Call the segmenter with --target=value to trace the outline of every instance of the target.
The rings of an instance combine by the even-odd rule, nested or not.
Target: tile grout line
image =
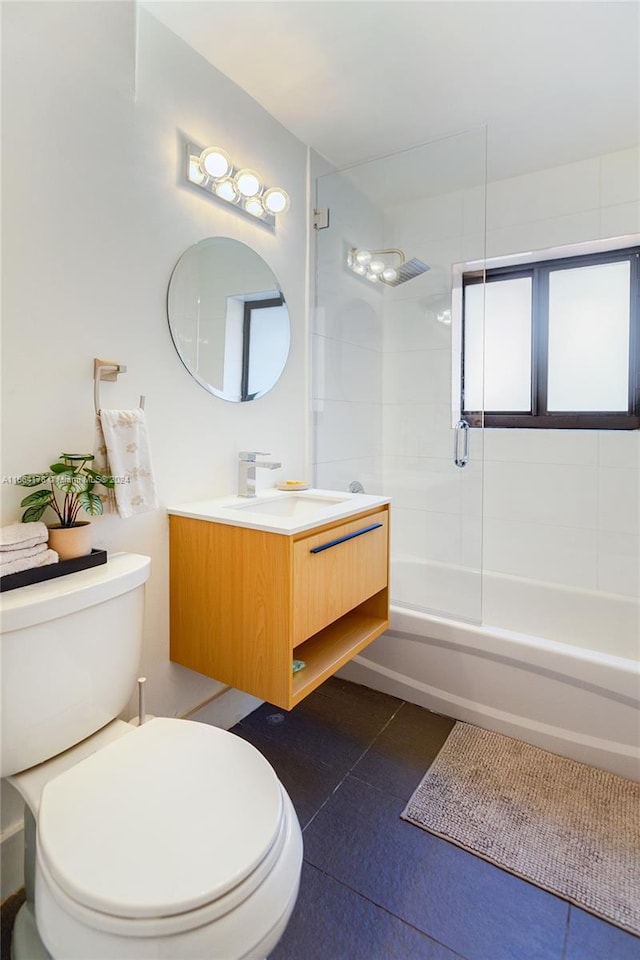
[[[304,833],[328,802],[329,802],[358,764],[367,753],[397,715],[398,712],[406,702],[402,700],[397,708],[366,748],[357,758],[331,792],[325,799],[301,831]]]
[[[459,953],[443,941],[438,940],[425,931],[411,923],[402,917],[394,913],[386,907],[378,903],[360,891],[341,880],[312,863],[305,861],[314,869],[319,871],[324,876],[344,887],[373,906],[375,909],[380,911],[397,920],[405,926],[413,930],[431,942],[443,947],[452,954],[452,958],[459,958],[459,960],[468,960],[465,956]]]
[[[566,960],[568,951],[572,905],[568,902],[567,916],[565,926],[564,938],[560,956],[560,960]]]

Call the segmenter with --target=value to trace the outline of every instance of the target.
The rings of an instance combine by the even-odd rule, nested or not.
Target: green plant
[[[62,453],[59,458],[60,462],[51,465],[49,471],[36,474],[25,474],[18,478],[17,483],[25,487],[39,486],[44,483],[50,483],[47,488],[33,492],[22,500],[20,506],[27,508],[22,516],[22,522],[38,521],[49,506],[57,516],[61,527],[65,528],[74,526],[79,522],[77,518],[80,510],[84,510],[89,516],[97,516],[103,513],[103,501],[99,494],[94,492],[95,485],[99,484],[111,490],[115,485],[114,478],[100,474],[86,465],[95,459],[91,454],[70,454]]]

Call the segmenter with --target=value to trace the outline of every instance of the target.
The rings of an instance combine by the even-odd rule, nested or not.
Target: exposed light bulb
[[[186,180],[209,194],[241,208],[254,217],[273,224],[276,215],[286,212],[290,207],[290,197],[283,187],[266,187],[260,176],[255,170],[248,168],[238,169],[226,151],[219,147],[208,147],[204,149],[190,142],[187,146],[187,170],[183,175]]]
[[[254,197],[261,191],[261,183],[258,176],[254,171],[247,169],[243,169],[238,172],[235,177],[235,181],[238,191],[245,197]]]
[[[274,187],[265,191],[262,200],[267,211],[272,214],[278,214],[286,212],[290,206],[290,197],[284,189],[278,187]]]
[[[367,272],[367,269],[364,265],[356,263],[351,268],[354,272],[360,276],[365,276]]]
[[[365,249],[361,249],[356,251],[355,255],[355,259],[357,263],[365,266],[370,263],[372,257],[371,252]]]
[[[379,281],[379,277],[378,275],[370,271],[366,273],[366,279],[367,279],[372,282],[377,282]]]
[[[385,265],[383,261],[379,260],[371,260],[368,264],[369,271],[376,275],[382,274],[385,269]]]
[[[204,174],[200,164],[200,158],[193,155],[189,157],[189,166],[188,179],[194,183],[201,184],[205,178],[205,174]]]
[[[244,209],[249,213],[257,217],[262,217],[265,211],[262,203],[260,199],[253,197],[249,197],[244,204]]]
[[[200,164],[204,172],[214,179],[225,177],[231,169],[231,161],[229,155],[219,147],[212,147],[204,150],[200,156]]]
[[[382,272],[381,276],[384,281],[391,282],[397,279],[398,275],[397,269],[393,267],[386,267]]]
[[[224,178],[215,184],[215,192],[217,196],[232,203],[237,201],[238,195],[235,185],[232,180],[228,178]]]

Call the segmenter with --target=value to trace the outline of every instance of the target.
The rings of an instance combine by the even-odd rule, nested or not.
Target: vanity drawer
[[[388,583],[388,513],[386,509],[344,523],[325,531],[296,541],[293,550],[293,624],[292,635],[294,647],[386,587]]]

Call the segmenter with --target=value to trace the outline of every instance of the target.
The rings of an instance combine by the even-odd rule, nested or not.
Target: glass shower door
[[[317,209],[330,211],[328,228],[317,230],[316,305],[312,335],[316,485],[345,490],[356,480],[369,492],[392,497],[391,585],[392,603],[473,622],[482,620],[482,426],[470,428],[461,419],[462,271],[483,269],[485,250],[485,129],[480,129],[317,178]]]

